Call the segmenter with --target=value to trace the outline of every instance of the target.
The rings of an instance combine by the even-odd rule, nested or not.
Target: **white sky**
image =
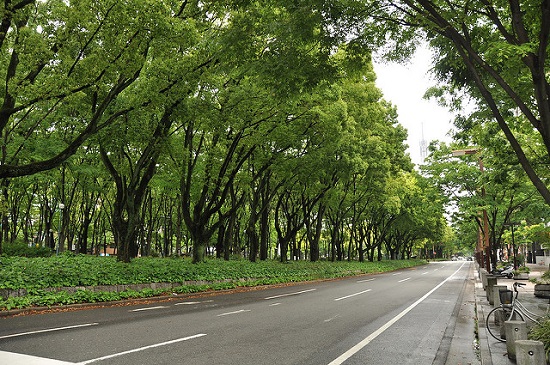
[[[427,145],[434,140],[450,142],[451,138],[447,134],[452,128],[453,115],[446,109],[440,106],[433,100],[424,100],[423,96],[428,88],[436,84],[428,72],[431,67],[431,52],[425,48],[420,48],[408,64],[402,65],[394,63],[383,64],[374,62],[374,69],[377,76],[376,86],[382,90],[384,99],[390,102],[397,107],[398,119],[400,124],[408,130],[408,151],[414,164],[421,164],[420,143],[423,135]]]

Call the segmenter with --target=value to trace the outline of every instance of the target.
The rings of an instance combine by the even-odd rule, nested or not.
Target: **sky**
[[[377,78],[376,83],[378,88],[382,90],[384,99],[390,102],[397,107],[398,121],[408,132],[408,138],[406,142],[409,146],[408,151],[414,164],[422,164],[420,144],[423,137],[427,145],[434,140],[450,142],[451,138],[447,134],[452,128],[452,115],[447,109],[440,106],[433,100],[424,100],[423,96],[428,88],[436,84],[428,72],[431,66],[431,52],[426,48],[420,48],[408,64],[389,63],[385,64],[374,61],[374,68]]]

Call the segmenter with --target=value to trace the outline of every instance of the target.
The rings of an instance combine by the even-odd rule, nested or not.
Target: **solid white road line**
[[[86,324],[75,325],[46,329],[20,333],[12,334],[8,335],[0,336],[0,340],[1,339],[16,337],[35,334],[42,333],[58,331],[70,329],[79,328],[98,325],[100,323],[88,323]]]
[[[230,312],[219,314],[217,315],[218,317],[230,315],[234,314],[238,314],[246,312],[250,312],[252,310],[247,310],[241,309],[241,310]]]
[[[97,358],[77,363],[79,365],[84,365],[104,360],[121,356],[126,355],[132,353],[143,351],[153,348],[169,345],[201,337],[206,336],[206,334],[195,334],[197,335],[190,336],[169,341],[156,344],[135,349],[118,353]]]
[[[309,292],[315,291],[317,289],[307,289],[309,290],[305,290],[297,292],[290,293],[278,295],[273,296],[264,298],[264,300],[268,300],[278,298],[290,296],[297,295]]]
[[[422,297],[408,307],[400,313],[367,337],[331,362],[327,365],[341,365],[348,359],[358,352],[366,346],[373,340],[389,328],[408,313],[429,296],[443,285],[449,280],[457,273],[458,273],[464,265],[463,263],[453,274],[448,277],[435,287]]]
[[[338,301],[352,297],[366,293],[372,290],[373,289],[369,289],[356,293],[352,294],[342,297],[334,299],[334,301]]]

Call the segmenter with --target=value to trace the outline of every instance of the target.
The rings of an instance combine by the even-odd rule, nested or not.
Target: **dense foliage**
[[[138,258],[129,263],[118,262],[115,257],[97,257],[86,255],[76,255],[65,254],[48,258],[33,258],[3,257],[0,261],[0,277],[8,279],[0,283],[0,292],[14,291],[24,289],[24,295],[0,299],[0,309],[5,309],[58,304],[88,303],[121,299],[145,297],[176,293],[187,293],[200,291],[235,288],[241,286],[252,286],[344,277],[372,273],[377,273],[424,264],[419,260],[389,260],[373,263],[344,262],[336,263],[321,261],[315,263],[303,262],[282,263],[270,260],[259,263],[252,263],[246,260],[211,260],[198,264],[192,264],[189,259],[185,260],[177,258],[166,259],[152,258]],[[153,289],[110,291],[90,287],[151,283],[174,283],[178,285],[169,288]],[[68,289],[56,291],[44,290],[63,287]]]
[[[445,226],[442,201],[431,183],[415,172],[405,149],[406,132],[397,122],[397,113],[376,87],[369,46],[343,43],[347,37],[334,26],[342,14],[339,3],[279,0],[264,2],[175,1],[51,0],[4,2],[0,35],[0,74],[6,85],[0,90],[0,127],[3,143],[0,159],[1,195],[1,247],[17,240],[60,253],[67,250],[85,254],[113,254],[126,263],[139,256],[191,255],[196,264],[210,254],[227,260],[233,255],[255,259],[376,260],[417,256],[440,246]]]

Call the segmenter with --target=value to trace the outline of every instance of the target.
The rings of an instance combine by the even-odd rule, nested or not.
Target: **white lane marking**
[[[268,300],[278,298],[290,296],[297,295],[309,292],[315,291],[317,289],[307,289],[309,290],[305,290],[297,292],[289,293],[278,295],[273,296],[264,298],[264,300]]]
[[[142,308],[131,310],[128,311],[130,312],[138,312],[142,311],[155,310],[169,308],[166,306],[156,306],[154,307],[148,307]]]
[[[368,282],[375,280],[376,279],[373,278],[369,279],[361,280],[357,281],[357,283],[361,283]]]
[[[429,273],[430,272],[425,272],[420,275],[425,275]]]
[[[403,274],[401,273],[403,272],[398,272],[396,273],[391,274],[394,276]]]
[[[275,302],[277,303],[273,303],[268,306],[277,306],[283,304],[280,302]]]
[[[176,306],[181,305],[193,305],[207,303],[211,303],[214,301],[212,300],[206,300],[202,301],[197,301],[181,302],[173,304]]]
[[[190,336],[169,341],[147,346],[114,354],[101,357],[81,362],[77,363],[79,365],[84,365],[117,357],[125,355],[132,353],[143,351],[153,348],[164,346],[193,339],[205,336],[207,335],[201,333],[194,335]]]
[[[42,333],[58,331],[77,328],[99,325],[99,323],[86,323],[88,324],[84,324],[68,326],[39,330],[13,334],[1,336],[0,335],[0,339],[2,339],[16,337],[35,334]]]
[[[399,283],[404,282],[411,279],[411,277],[409,277],[398,281]]]
[[[372,290],[373,289],[369,289],[356,293],[352,294],[342,297],[334,299],[334,301],[338,301],[352,297],[363,294]]]
[[[431,290],[396,316],[389,321],[378,329],[334,360],[327,365],[341,365],[348,359],[358,352],[366,346],[373,340],[389,328],[408,313],[429,296],[443,285],[455,275],[465,265],[463,264],[452,274]]]
[[[338,314],[330,318],[324,320],[324,323],[327,323],[341,316]]]
[[[242,313],[246,312],[250,312],[252,310],[247,310],[241,309],[241,310],[230,312],[219,314],[217,315],[218,317],[225,316],[229,315]]]
[[[13,365],[17,364],[32,365],[75,365],[74,363],[39,357],[23,354],[0,351],[0,360],[2,364],[9,364]]]

